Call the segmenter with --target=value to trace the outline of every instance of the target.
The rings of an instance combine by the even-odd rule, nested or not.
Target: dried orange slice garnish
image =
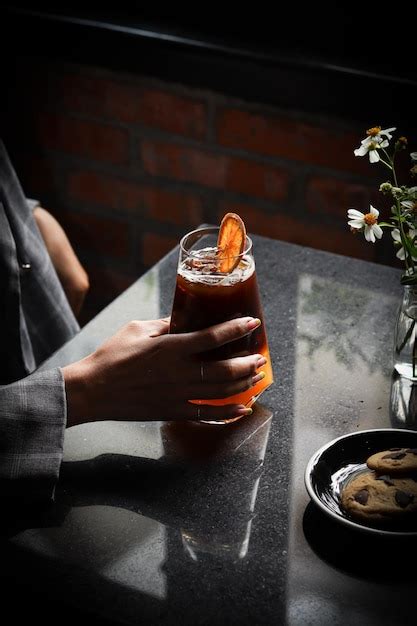
[[[243,221],[240,216],[234,213],[226,213],[223,218],[220,225],[217,244],[219,250],[218,254],[219,264],[219,271],[223,273],[229,273],[233,271],[240,261],[239,255],[243,252],[246,239],[246,229]]]

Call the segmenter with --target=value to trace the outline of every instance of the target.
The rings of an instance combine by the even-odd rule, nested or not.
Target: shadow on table
[[[61,526],[72,507],[101,505],[126,509],[181,531],[184,543],[195,559],[198,554],[216,554],[221,552],[223,557],[241,559],[247,548],[259,481],[261,476],[272,416],[270,411],[259,404],[251,417],[225,426],[210,425],[191,422],[165,422],[160,429],[163,453],[160,458],[154,459],[111,453],[80,461],[62,463],[55,503],[43,509],[28,507],[17,510],[10,509],[10,521],[4,516],[1,529],[3,536],[12,536],[27,528],[44,528]]]
[[[260,406],[252,417],[224,427],[180,422],[161,424],[162,457],[153,459],[117,454],[104,454],[92,459],[62,464],[60,481],[55,503],[41,514],[27,514],[10,525],[8,537],[12,537],[25,528],[39,529],[52,527],[53,533],[43,535],[48,547],[56,551],[65,567],[57,567],[54,560],[33,550],[11,544],[7,562],[14,563],[15,573],[11,581],[18,590],[22,588],[21,578],[32,572],[27,585],[36,588],[38,579],[44,589],[61,588],[71,588],[70,601],[95,613],[106,613],[109,620],[120,607],[120,622],[136,623],[138,614],[148,624],[198,624],[203,614],[206,623],[216,623],[220,609],[225,623],[233,623],[237,606],[227,600],[244,592],[239,601],[240,624],[252,624],[256,617],[278,613],[279,607],[275,596],[262,607],[253,602],[253,589],[247,581],[260,579],[258,562],[245,558],[250,543],[258,486],[261,478],[272,414]],[[98,505],[98,517],[102,506],[121,508],[164,524],[164,557],[159,565],[166,581],[165,598],[157,598],[137,587],[116,580],[108,581],[93,567],[84,566],[89,554],[108,549],[107,536],[112,536],[111,517],[106,518],[105,532],[96,535],[97,543],[93,545],[88,530],[79,525],[71,526],[71,509]],[[141,535],[121,533],[120,553],[135,552],[136,544],[140,544]],[[75,542],[69,544],[66,531]],[[191,588],[194,600],[190,601]]]
[[[324,515],[311,501],[306,508],[303,519],[303,528],[305,536],[310,546],[317,556],[335,568],[349,574],[363,579],[389,582],[410,581],[417,580],[417,570],[411,566],[417,555],[417,537],[392,537],[372,535],[368,533],[346,528],[340,524]]]

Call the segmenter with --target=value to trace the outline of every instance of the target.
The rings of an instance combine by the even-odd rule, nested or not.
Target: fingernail
[[[256,375],[252,378],[252,385],[254,385],[260,381],[264,378],[265,378],[265,372],[262,371]]]
[[[244,416],[245,415],[251,415],[253,412],[254,411],[250,408],[244,407],[237,409],[237,414],[240,415]]]
[[[266,357],[260,356],[257,361],[256,367],[258,368],[267,363],[267,359],[265,358]]]
[[[257,328],[261,325],[261,320],[258,318],[252,318],[248,321],[247,326],[247,327],[249,330],[253,330]]]

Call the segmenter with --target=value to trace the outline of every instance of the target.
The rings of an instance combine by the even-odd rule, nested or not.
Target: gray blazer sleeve
[[[55,487],[58,480],[63,453],[64,436],[66,424],[66,400],[63,376],[60,368],[34,373],[12,384],[0,386],[0,483],[2,495],[21,504],[25,502],[40,503],[53,499]]]
[[[36,207],[40,206],[40,202],[38,200],[34,199],[26,198],[26,201],[30,210],[33,212]]]

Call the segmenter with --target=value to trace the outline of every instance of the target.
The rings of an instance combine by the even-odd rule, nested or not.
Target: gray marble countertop
[[[122,624],[307,624],[407,624],[416,580],[386,575],[373,560],[375,547],[329,522],[310,502],[304,485],[304,470],[311,455],[326,442],[346,433],[382,427],[410,427],[406,422],[394,422],[390,408],[394,319],[401,292],[399,270],[255,236],[254,250],[275,379],[275,383],[262,396],[253,415],[227,427],[180,423],[106,422],[80,425],[67,430],[64,463],[55,507],[45,517],[20,526],[9,533],[10,568],[18,569],[21,579],[31,576],[31,585],[93,615]],[[126,321],[168,316],[172,302],[178,253],[177,248],[144,275],[41,367],[61,366],[90,352]]]

